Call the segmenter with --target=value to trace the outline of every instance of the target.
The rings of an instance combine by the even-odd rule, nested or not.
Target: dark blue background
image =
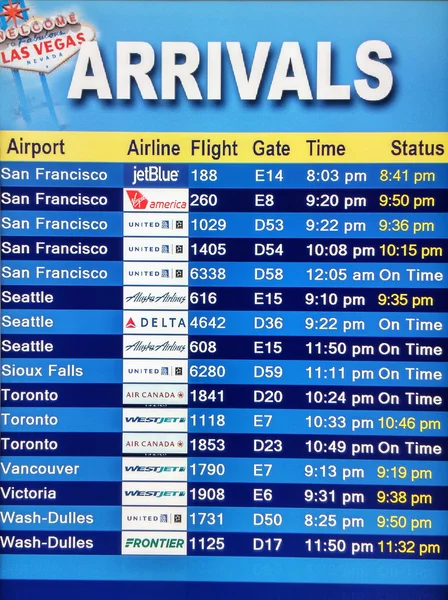
[[[86,600],[127,600],[132,598],[144,600],[162,599],[169,600],[230,600],[309,600],[447,600],[447,587],[437,586],[332,585],[305,584],[235,583],[213,582],[215,583],[115,581],[25,581],[7,580],[2,582],[2,596],[11,600],[62,600],[78,600],[82,598]]]

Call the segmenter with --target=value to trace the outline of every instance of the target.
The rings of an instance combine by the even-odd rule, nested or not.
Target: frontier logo
[[[179,549],[184,548],[185,540],[180,538],[135,538],[134,537],[126,539],[125,548],[155,548],[159,549],[166,548]]]
[[[142,193],[137,190],[126,190],[128,196],[132,206],[136,210],[142,210],[146,209],[149,201]]]

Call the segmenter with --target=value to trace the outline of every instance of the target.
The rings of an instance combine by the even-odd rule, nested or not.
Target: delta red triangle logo
[[[130,317],[125,326],[127,328],[136,328],[136,325],[133,319],[131,318]]]
[[[133,208],[137,210],[145,210],[148,204],[148,201],[142,193],[137,190],[126,190],[130,201]]]

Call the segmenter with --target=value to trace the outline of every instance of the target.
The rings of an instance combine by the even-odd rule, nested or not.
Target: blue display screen
[[[1,277],[0,600],[155,597],[190,600],[229,599],[435,600],[446,598],[448,586],[447,348],[448,148],[446,2],[256,1],[35,1],[9,1],[0,5],[0,123]]]

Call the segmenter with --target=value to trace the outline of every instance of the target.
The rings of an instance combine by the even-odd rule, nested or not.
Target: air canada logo
[[[96,36],[95,30],[91,25],[80,22],[77,15],[73,12],[63,15],[43,17],[36,16],[28,18],[29,8],[19,1],[8,0],[8,4],[0,4],[0,24],[6,24],[6,29],[0,29],[0,67],[18,70],[32,71],[48,74],[79,52],[81,45],[94,40]]]
[[[137,190],[126,190],[128,196],[130,201],[133,208],[137,210],[142,210],[146,209],[148,204],[148,200],[142,193]]]

